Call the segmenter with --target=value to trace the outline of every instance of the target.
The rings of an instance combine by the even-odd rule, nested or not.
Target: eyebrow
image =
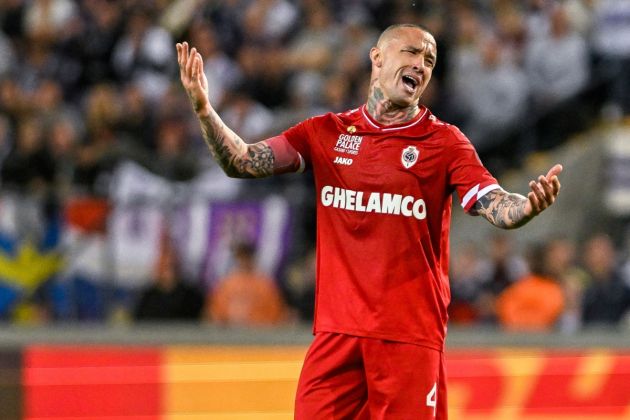
[[[410,50],[415,53],[422,53],[427,50],[427,56],[435,60],[437,55],[433,53],[430,49],[426,47],[422,48],[415,47],[411,45],[407,45],[402,48],[405,49]],[[428,43],[429,45],[433,45],[434,44]]]

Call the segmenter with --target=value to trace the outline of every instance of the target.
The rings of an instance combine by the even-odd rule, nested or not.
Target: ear
[[[377,67],[381,67],[382,65],[382,55],[381,50],[377,47],[372,47],[370,51],[370,58],[373,65]]]

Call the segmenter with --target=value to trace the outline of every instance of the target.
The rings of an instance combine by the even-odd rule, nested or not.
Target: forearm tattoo
[[[501,190],[494,190],[481,197],[475,204],[472,209],[471,213],[477,215],[481,215],[494,225],[504,229],[511,229],[520,227],[527,223],[533,217],[525,215],[525,206],[527,202],[527,198],[520,195],[511,193]]]
[[[210,150],[211,154],[228,176],[238,178],[259,178],[273,175],[274,156],[272,149],[264,142],[248,145],[222,122],[218,115],[213,112],[209,115],[200,119],[204,139]]]

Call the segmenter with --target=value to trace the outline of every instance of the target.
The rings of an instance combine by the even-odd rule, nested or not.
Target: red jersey
[[[415,119],[398,125],[384,126],[375,121],[363,107],[339,114],[331,113],[309,119],[287,130],[283,135],[313,170],[317,194],[317,278],[314,332],[330,332],[412,343],[442,350],[446,333],[447,309],[450,299],[448,276],[449,256],[449,233],[451,214],[452,192],[456,190],[466,211],[488,191],[499,187],[496,180],[483,166],[470,142],[456,127],[442,122],[423,107]]]

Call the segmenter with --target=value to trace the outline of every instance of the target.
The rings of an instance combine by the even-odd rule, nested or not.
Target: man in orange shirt
[[[501,326],[508,330],[535,331],[551,330],[556,324],[564,310],[565,300],[563,289],[558,279],[554,278],[548,271],[546,258],[547,252],[547,244],[533,246],[530,253],[530,265],[531,273],[525,276],[509,287],[499,296],[496,306],[497,314]]]
[[[287,320],[287,308],[276,286],[275,280],[264,274],[257,271],[255,263],[255,248],[249,244],[238,244],[234,252],[236,265],[230,274],[219,280],[217,287],[210,295],[207,303],[206,318],[217,323],[228,325],[249,326],[274,325]]]

